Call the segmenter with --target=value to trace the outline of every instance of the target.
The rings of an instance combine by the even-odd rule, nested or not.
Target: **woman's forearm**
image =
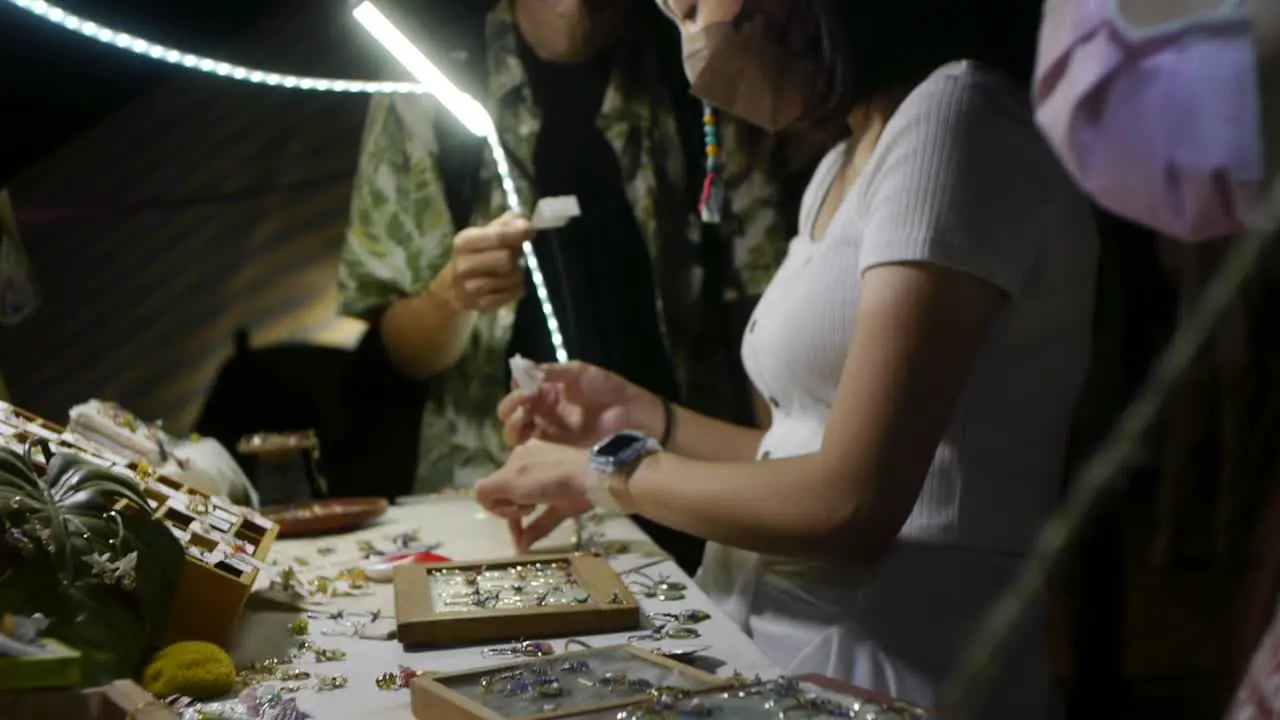
[[[453,302],[448,291],[452,270],[447,266],[429,288],[422,293],[402,298],[392,303],[381,317],[378,328],[392,364],[401,372],[411,377],[424,379],[452,368],[463,354],[475,321],[476,313],[462,308]]]
[[[784,556],[837,557],[855,562],[872,562],[885,548],[872,546],[871,538],[885,536],[871,525],[873,518],[864,517],[868,505],[850,489],[859,486],[827,468],[819,454],[770,461],[714,462],[691,460],[668,452],[646,458],[621,490],[627,510],[673,528],[720,543],[752,551]]]
[[[750,428],[719,420],[673,404],[669,427],[663,399],[646,391],[637,400],[639,430],[654,438],[668,437],[666,450],[697,460],[734,462],[754,460],[765,431],[755,428]]]

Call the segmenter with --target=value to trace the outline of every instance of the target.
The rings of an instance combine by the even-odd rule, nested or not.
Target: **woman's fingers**
[[[498,415],[502,421],[504,440],[513,447],[522,444],[535,436],[555,440],[565,440],[573,434],[572,425],[564,415],[560,402],[562,391],[559,385],[543,384],[536,395],[529,396],[517,391],[510,393],[499,402]]]
[[[566,363],[547,363],[539,365],[539,369],[544,375],[544,382],[551,382],[563,384],[574,383],[590,365],[579,361],[571,361]]]
[[[535,544],[555,531],[570,515],[561,507],[553,505],[543,510],[540,514],[526,525],[521,521],[509,522],[509,527],[513,528],[515,544],[518,550],[522,552],[527,551]]]
[[[510,447],[516,447],[528,441],[534,435],[535,425],[523,408],[518,408],[504,423],[503,432],[504,440]]]
[[[521,541],[523,534],[523,519],[519,517],[508,517],[507,522],[508,530],[514,546],[519,550]]]
[[[498,405],[497,412],[499,418],[505,422],[511,415],[524,406],[527,402],[528,398],[514,386],[514,379],[512,391],[502,398]]]

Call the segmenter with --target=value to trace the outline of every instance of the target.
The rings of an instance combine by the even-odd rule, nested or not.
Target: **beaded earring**
[[[723,166],[722,149],[717,111],[709,105],[704,105],[703,123],[706,158],[706,173],[699,204],[700,215],[703,222],[709,224],[721,223],[725,192],[722,173]]]

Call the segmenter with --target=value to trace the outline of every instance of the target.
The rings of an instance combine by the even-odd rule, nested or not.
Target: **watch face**
[[[596,448],[595,454],[603,458],[612,459],[618,458],[634,447],[644,442],[643,437],[634,434],[620,433],[606,440]]]

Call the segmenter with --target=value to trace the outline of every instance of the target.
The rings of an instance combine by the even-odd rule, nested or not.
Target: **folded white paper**
[[[535,207],[531,221],[535,228],[541,230],[554,229],[565,226],[573,219],[581,215],[581,209],[577,197],[573,195],[563,196],[545,197],[539,200]]]
[[[157,425],[145,423],[118,405],[94,399],[71,408],[68,432],[72,439],[90,444],[91,448],[103,448],[109,458],[145,462],[167,477],[214,496],[226,496],[237,502],[258,507],[259,500],[255,489],[230,452],[217,441],[209,438],[182,440],[166,433]]]
[[[545,373],[538,368],[536,363],[517,354],[509,359],[512,376],[519,390],[526,396],[534,396],[545,378]]]

